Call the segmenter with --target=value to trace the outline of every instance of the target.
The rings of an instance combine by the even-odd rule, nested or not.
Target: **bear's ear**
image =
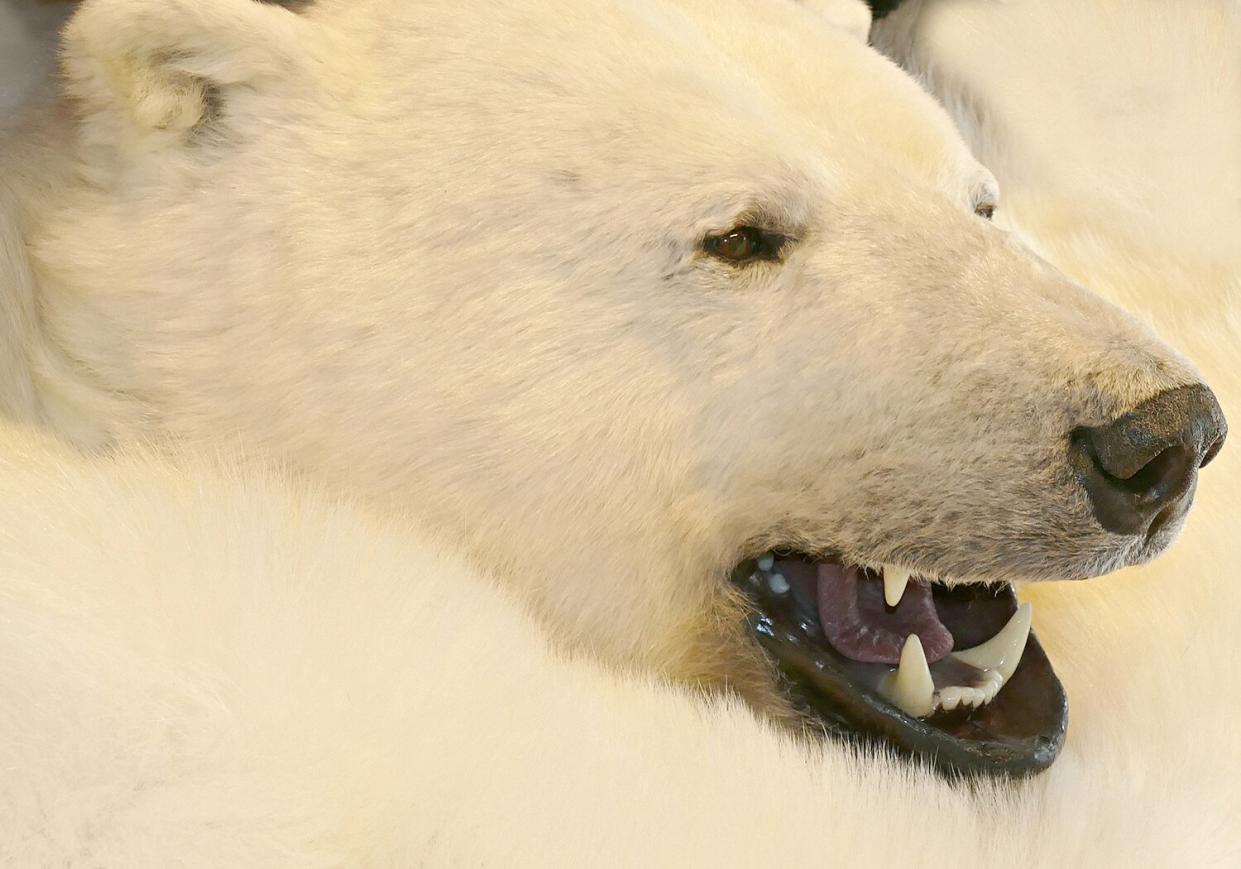
[[[188,132],[208,119],[215,104],[234,87],[261,87],[265,81],[290,81],[304,64],[305,22],[285,3],[274,4],[255,0],[85,0],[73,16],[63,38],[61,60],[66,90],[78,103],[95,143],[105,140],[117,148],[141,142],[150,148],[182,141]]]

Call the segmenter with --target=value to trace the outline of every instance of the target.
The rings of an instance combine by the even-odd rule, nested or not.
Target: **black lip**
[[[799,706],[819,719],[829,733],[851,741],[876,742],[926,762],[948,774],[996,777],[1025,777],[1042,771],[1052,764],[1064,743],[1067,727],[1067,699],[1062,686],[1035,635],[1031,633],[1018,669],[993,701],[980,709],[940,711],[923,720],[906,715],[875,691],[874,667],[884,665],[863,664],[843,657],[827,644],[815,614],[791,594],[776,595],[755,574],[753,560],[740,565],[734,578],[756,606],[747,621],[751,632],[789,682],[790,692]],[[934,598],[940,618],[953,634],[958,648],[969,648],[994,636],[1016,610],[1018,601],[1010,585],[967,585],[935,588]]]

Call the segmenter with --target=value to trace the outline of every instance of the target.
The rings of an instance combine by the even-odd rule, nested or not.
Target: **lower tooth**
[[[991,639],[970,649],[952,653],[952,657],[982,672],[974,686],[952,685],[935,692],[930,672],[920,640],[916,634],[909,635],[902,650],[899,667],[880,682],[880,693],[905,713],[914,717],[926,717],[938,706],[949,712],[961,706],[976,708],[991,703],[1015,671],[1024,651],[1031,627],[1032,609],[1030,603],[1023,603],[1001,630]],[[778,573],[769,578],[775,591],[775,579],[780,578],[787,590],[787,581]]]
[[[768,584],[772,592],[778,595],[782,595],[786,593],[790,590],[790,585],[787,579],[781,573],[773,573],[769,575]]]
[[[909,716],[922,718],[934,711],[934,687],[928,664],[919,637],[914,633],[906,638],[897,670],[883,679],[879,689],[886,698]]]

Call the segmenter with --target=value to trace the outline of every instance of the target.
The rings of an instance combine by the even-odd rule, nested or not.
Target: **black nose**
[[[1088,494],[1099,523],[1110,532],[1132,535],[1154,533],[1169,519],[1177,517],[1192,497],[1198,469],[1213,459],[1223,445],[1227,432],[1227,423],[1213,392],[1201,384],[1166,390],[1105,426],[1077,429],[1071,434],[1070,457],[1074,470]]]

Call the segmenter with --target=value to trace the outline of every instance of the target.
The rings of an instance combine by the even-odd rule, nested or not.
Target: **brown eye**
[[[995,205],[990,203],[981,203],[975,207],[975,214],[988,220],[992,220],[995,210]]]
[[[761,259],[773,260],[777,259],[785,240],[784,236],[749,226],[738,226],[720,235],[708,236],[704,242],[704,249],[708,254],[731,263],[741,264]]]

